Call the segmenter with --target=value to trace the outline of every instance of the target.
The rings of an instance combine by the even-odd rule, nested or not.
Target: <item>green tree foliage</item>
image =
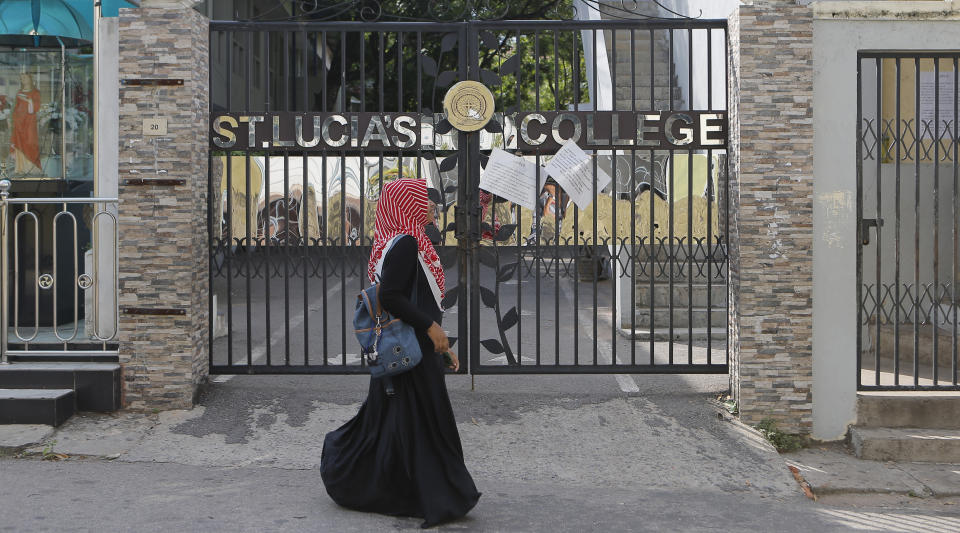
[[[442,112],[442,97],[448,87],[457,81],[469,78],[466,59],[473,44],[451,32],[431,31],[426,26],[422,32],[328,32],[317,36],[315,42],[326,42],[326,47],[317,46],[320,55],[330,55],[330,70],[321,74],[323,91],[314,100],[326,110],[343,109],[353,111],[365,110]],[[500,30],[483,30],[477,37],[479,72],[475,74],[495,92],[499,111],[564,109],[575,102],[587,102],[587,79],[580,30],[547,30],[534,33]],[[453,20],[494,19],[527,20],[568,18],[572,15],[572,0],[529,1],[435,2],[420,0],[409,2],[394,0],[380,4],[380,20],[404,20],[419,19]],[[361,11],[353,10],[345,17],[361,21]],[[339,90],[345,82],[346,91]]]

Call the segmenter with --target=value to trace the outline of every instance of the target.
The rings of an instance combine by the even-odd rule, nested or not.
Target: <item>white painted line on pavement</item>
[[[266,349],[265,345],[261,344],[254,347],[251,352],[251,364],[257,364],[266,356]],[[305,320],[303,313],[295,316],[290,320],[290,330],[299,327]],[[209,380],[213,383],[225,383],[232,379],[237,374],[230,374],[228,375],[219,375]],[[327,291],[327,296],[325,301],[327,301],[341,290],[341,285],[337,284]],[[271,343],[271,349],[278,349],[280,344],[285,339],[281,336],[276,336]],[[241,361],[234,361],[245,365],[246,358]],[[307,310],[318,310],[310,306]]]
[[[605,364],[612,364],[612,359],[610,354],[614,353],[609,342],[601,339],[594,339],[597,345],[597,354],[598,362]],[[614,376],[619,386],[620,390],[626,393],[633,393],[641,391],[632,376],[625,374],[615,374]],[[579,321],[581,324],[592,323],[593,318],[585,309],[579,308],[577,312],[579,316]],[[570,287],[570,282],[567,281],[561,285],[564,294],[571,306],[574,299],[572,290]],[[592,339],[591,331],[587,330],[583,332],[585,336]],[[618,363],[622,363],[619,357],[617,359]],[[598,324],[601,323],[598,316]]]

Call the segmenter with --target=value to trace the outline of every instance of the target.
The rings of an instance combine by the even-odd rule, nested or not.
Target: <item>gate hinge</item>
[[[454,237],[458,240],[463,239],[464,235],[464,219],[461,206],[458,204],[454,206]]]
[[[479,206],[471,205],[464,208],[459,204],[455,206],[455,216],[456,224],[455,237],[458,239],[468,239],[478,241],[481,235],[480,226],[480,218],[482,210]]]
[[[870,228],[873,227],[878,228],[883,226],[883,221],[882,217],[877,219],[862,219],[861,224],[861,244],[865,246],[870,244]]]

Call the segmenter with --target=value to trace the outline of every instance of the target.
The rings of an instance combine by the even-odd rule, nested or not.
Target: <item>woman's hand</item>
[[[446,366],[455,372],[459,371],[460,365],[458,357],[452,350],[448,350],[446,353],[450,360]]]
[[[428,336],[434,344],[434,351],[441,354],[448,351],[450,347],[449,340],[445,331],[441,327],[440,325],[435,322],[430,325],[427,331]]]

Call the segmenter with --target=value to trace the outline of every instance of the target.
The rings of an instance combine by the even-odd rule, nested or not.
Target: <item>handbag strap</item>
[[[417,271],[414,276],[414,281],[410,296],[410,300],[413,305],[417,307],[419,298],[418,292],[420,272],[423,270],[418,260]],[[383,313],[383,309],[380,300],[380,274],[378,273],[376,277],[375,301],[373,306],[376,310],[376,315],[370,315],[375,318]],[[386,256],[396,243],[395,239],[391,244],[390,248],[384,252],[384,263]]]

